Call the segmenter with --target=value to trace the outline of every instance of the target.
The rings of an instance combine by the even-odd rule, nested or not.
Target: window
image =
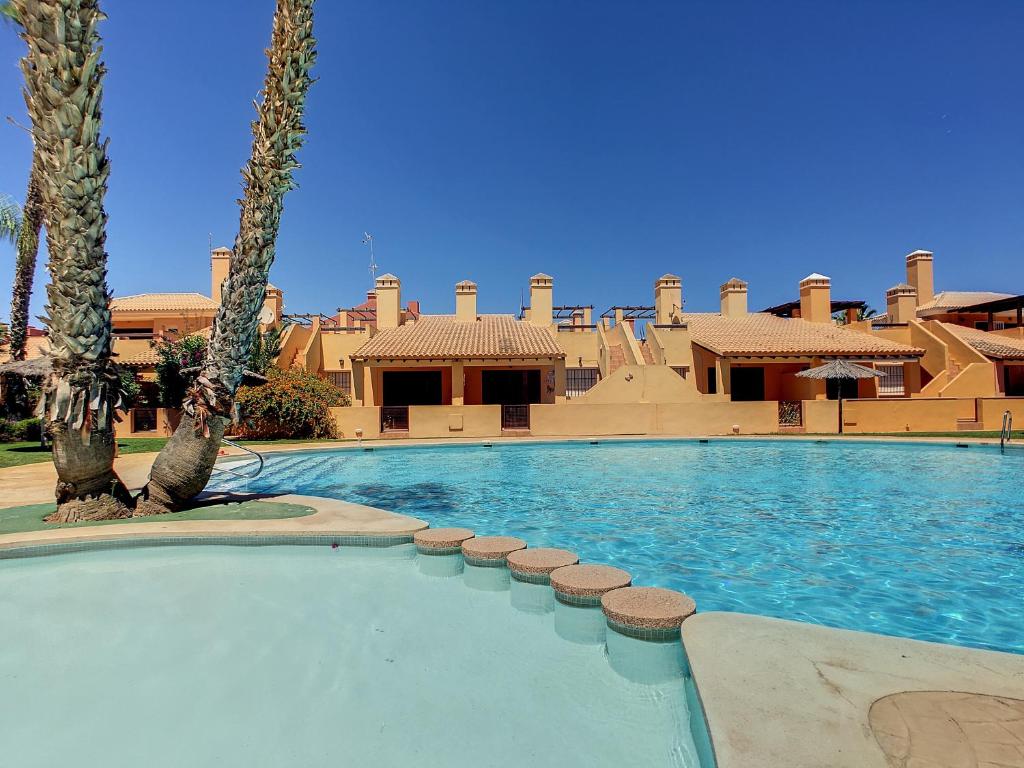
[[[877,365],[877,370],[884,375],[878,381],[878,392],[880,396],[905,396],[904,377],[904,372],[903,363],[898,364],[881,364]]]
[[[707,369],[707,394],[717,394],[717,385],[716,370],[714,366],[709,366]]]
[[[1003,321],[994,321],[990,324],[986,321],[975,321],[974,324],[975,329],[984,331],[995,330],[1004,330],[1007,324]]]
[[[681,378],[686,379],[689,370],[689,366],[672,366],[672,370],[680,376]]]
[[[597,368],[566,368],[566,395],[571,398],[581,396],[591,388],[596,385],[599,375]]]
[[[328,371],[327,374],[328,380],[337,387],[347,392],[351,390],[351,371]]]

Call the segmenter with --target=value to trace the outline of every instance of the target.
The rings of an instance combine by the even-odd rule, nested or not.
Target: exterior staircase
[[[655,363],[652,350],[646,340],[640,341],[640,347],[644,362],[648,365],[654,365]]]
[[[609,375],[613,373],[625,364],[625,356],[621,345],[608,346],[609,356],[609,361],[608,365]]]

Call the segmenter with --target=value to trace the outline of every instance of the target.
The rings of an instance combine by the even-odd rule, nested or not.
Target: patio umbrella
[[[843,360],[837,359],[820,366],[796,373],[797,377],[815,380],[856,380],[882,377],[884,374],[870,368]],[[843,433],[843,404],[842,391],[840,387],[838,402],[839,418],[839,433]]]
[[[0,365],[0,374],[14,375],[26,378],[45,378],[52,372],[52,363],[49,357],[43,356],[37,358],[26,360],[10,362]]]

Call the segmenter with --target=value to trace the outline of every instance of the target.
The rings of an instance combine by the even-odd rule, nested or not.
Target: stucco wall
[[[728,402],[673,403],[589,404],[577,401],[565,406],[531,405],[530,434],[541,436],[640,435],[681,435],[732,434],[734,425],[739,426],[739,434],[770,434],[778,431],[777,404],[773,402],[732,403]]]
[[[573,403],[600,404],[618,403],[623,404],[685,402],[694,402],[700,398],[691,376],[684,379],[667,366],[624,365],[580,397],[574,399]]]
[[[479,405],[477,406],[412,406],[409,410],[409,437],[414,438],[457,437],[497,437],[501,431],[501,405]]]
[[[977,407],[977,419],[982,422],[982,428],[986,430],[1001,430],[1003,413],[1008,410],[1012,413],[1014,430],[1024,429],[1024,398],[1004,397],[1000,398],[983,398],[978,400]]]
[[[833,434],[838,432],[838,401],[832,400],[808,400],[803,403],[803,419],[805,432],[811,434]]]
[[[599,350],[600,342],[600,337],[596,329],[589,329],[585,331],[566,331],[554,332],[557,343],[565,353],[566,366],[570,368],[577,367],[599,367],[600,354]],[[582,357],[582,366],[579,364]]]
[[[858,400],[844,401],[844,432],[849,433],[898,432],[934,432],[957,431],[957,418],[961,412],[961,402],[951,398],[918,398],[910,399],[897,398],[893,399]]]
[[[363,432],[363,437],[368,439],[380,437],[380,408],[370,406],[364,407],[358,406],[330,408],[330,410],[338,426],[339,437],[352,439],[356,437],[356,429],[361,428]]]

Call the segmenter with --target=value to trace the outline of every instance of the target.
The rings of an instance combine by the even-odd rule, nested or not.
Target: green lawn
[[[38,504],[0,510],[0,534],[16,533],[54,528],[77,527],[96,525],[113,525],[129,523],[165,522],[187,520],[261,520],[300,517],[311,514],[316,511],[309,506],[254,500],[237,503],[225,503],[202,506],[181,512],[126,519],[62,524],[47,524],[42,519],[55,510],[55,504]]]
[[[50,450],[41,448],[37,442],[14,442],[12,443],[0,443],[0,468],[50,461]],[[118,449],[119,455],[159,451],[167,443],[167,438],[124,438],[118,440]],[[266,445],[300,443],[307,441],[291,439],[282,440],[238,441],[246,445]],[[333,440],[316,440],[311,442],[345,442]]]

